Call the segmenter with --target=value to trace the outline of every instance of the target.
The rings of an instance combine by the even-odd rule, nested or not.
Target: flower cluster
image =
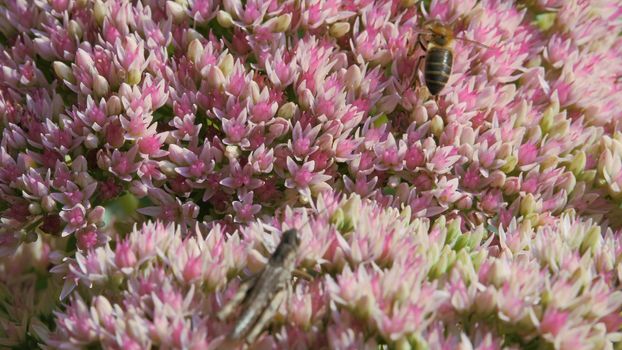
[[[0,297],[0,335],[7,334],[7,344],[29,346],[45,335],[47,345],[62,347],[98,342],[113,347],[200,347],[217,340],[228,326],[214,321],[208,311],[220,305],[230,278],[263,267],[266,255],[283,225],[300,228],[304,238],[300,265],[324,272],[319,282],[298,285],[291,309],[312,311],[307,315],[295,315],[269,341],[292,347],[322,336],[316,333],[326,329],[329,347],[364,347],[380,341],[395,345],[424,341],[432,347],[489,347],[545,342],[562,349],[572,344],[617,341],[617,232],[622,226],[622,42],[622,7],[617,0],[446,1],[384,0],[139,0],[1,0],[0,9],[0,269],[6,289]],[[438,97],[429,96],[419,62],[426,56],[418,41],[425,41],[427,22],[447,23],[454,34],[452,74]],[[41,293],[71,298],[70,308],[51,318],[56,301],[33,308],[22,307]],[[337,193],[362,197],[370,216],[339,208]],[[408,213],[396,223],[388,221],[396,207]],[[400,280],[408,292],[379,287]],[[572,302],[555,306],[560,293],[567,293]],[[292,208],[310,207],[312,220]],[[158,222],[133,232],[132,227],[150,220]],[[602,306],[590,300],[609,297],[612,303]],[[162,285],[159,296],[144,284]],[[266,237],[261,221],[276,229]]]
[[[233,322],[220,322],[215,315],[239,286],[240,277],[262,268],[284,229],[298,227],[301,247],[297,254],[297,265],[316,275],[309,281],[300,278],[294,282],[294,292],[278,310],[270,332],[258,339],[261,348],[375,348],[382,344],[399,347],[422,346],[441,348],[471,345],[484,349],[546,345],[562,348],[605,348],[620,340],[622,293],[617,286],[621,280],[619,265],[622,241],[612,230],[602,232],[599,226],[568,214],[538,229],[512,221],[508,228],[494,235],[480,227],[462,232],[459,218],[449,221],[442,215],[435,221],[415,217],[409,207],[402,210],[383,208],[373,201],[353,195],[348,198],[321,197],[317,203],[318,214],[310,216],[303,210],[287,210],[272,226],[258,222],[229,235],[219,226],[209,229],[199,226],[184,240],[178,226],[148,223],[133,231],[113,248],[109,245],[94,249],[67,262],[66,284],[77,288],[65,310],[57,313],[57,329],[51,333],[41,326],[36,329],[47,344],[70,349],[98,343],[108,348],[218,348]]]

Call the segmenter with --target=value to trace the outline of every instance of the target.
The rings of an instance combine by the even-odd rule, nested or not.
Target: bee
[[[454,39],[466,41],[480,46],[488,48],[487,46],[469,39],[454,37],[451,26],[443,25],[437,22],[428,25],[429,32],[423,32],[431,37],[426,47],[420,39],[419,43],[426,52],[424,64],[424,76],[425,84],[432,96],[436,96],[443,90],[447,83],[452,72],[453,60]]]
[[[291,290],[291,280],[294,273],[296,257],[300,242],[296,229],[291,229],[284,232],[280,242],[263,270],[257,275],[242,283],[236,294],[217,314],[218,319],[222,321],[229,317],[237,306],[241,304],[242,311],[232,330],[228,335],[227,340],[231,342],[238,342],[243,341],[247,344],[252,344],[271,320],[281,304],[285,300],[287,292]]]

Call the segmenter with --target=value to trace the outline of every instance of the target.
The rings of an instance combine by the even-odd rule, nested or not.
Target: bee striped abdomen
[[[448,80],[452,70],[453,56],[451,50],[445,48],[433,47],[428,50],[425,61],[425,67],[424,74],[426,86],[432,95],[436,95],[441,92]]]

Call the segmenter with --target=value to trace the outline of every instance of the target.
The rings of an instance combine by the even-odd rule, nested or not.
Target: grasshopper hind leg
[[[234,311],[237,306],[241,304],[248,295],[250,291],[253,287],[257,279],[257,276],[252,276],[242,282],[236,293],[229,302],[227,302],[217,314],[217,318],[221,321],[223,321],[228,318]]]
[[[277,293],[263,312],[247,336],[246,339],[247,344],[252,344],[261,333],[266,325],[273,317],[279,307],[286,297],[287,291],[285,288]]]

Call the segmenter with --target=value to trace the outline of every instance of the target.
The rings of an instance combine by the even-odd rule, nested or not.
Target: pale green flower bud
[[[347,34],[350,30],[350,24],[347,22],[337,22],[333,24],[332,24],[329,30],[330,35],[336,38],[339,38]]]

